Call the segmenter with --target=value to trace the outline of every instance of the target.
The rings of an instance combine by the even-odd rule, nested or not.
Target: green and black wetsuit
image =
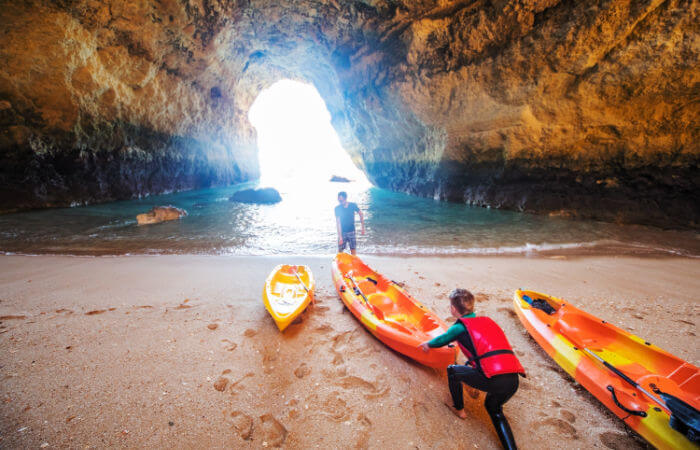
[[[519,375],[515,373],[500,374],[490,378],[486,377],[479,368],[468,365],[450,365],[447,369],[449,388],[455,409],[462,410],[464,406],[462,382],[473,388],[486,392],[485,406],[497,432],[502,445],[506,449],[517,449],[515,441],[507,420],[502,410],[502,406],[515,394],[519,385]],[[467,330],[464,324],[459,320],[446,331],[428,342],[428,346],[432,348],[442,347],[452,342],[469,339]],[[474,313],[462,315],[463,319],[476,317]]]

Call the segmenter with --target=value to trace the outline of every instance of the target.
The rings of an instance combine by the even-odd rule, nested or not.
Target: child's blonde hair
[[[452,306],[462,315],[474,312],[474,298],[473,294],[469,291],[461,288],[457,288],[452,291],[449,296]]]

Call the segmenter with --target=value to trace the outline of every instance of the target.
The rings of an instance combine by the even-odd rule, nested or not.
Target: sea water
[[[693,232],[666,231],[649,227],[620,225],[591,221],[573,220],[438,201],[384,190],[361,183],[342,183],[321,182],[300,187],[292,183],[278,187],[283,198],[282,202],[272,205],[243,204],[228,201],[235,191],[254,186],[250,184],[167,194],[111,203],[0,215],[0,251],[5,253],[91,255],[152,254],[327,255],[337,252],[337,234],[334,213],[338,191],[345,190],[364,213],[366,233],[361,235],[358,221],[358,253],[363,254],[386,255],[504,255],[616,254],[700,256],[700,238]],[[136,215],[159,205],[172,205],[186,210],[188,215],[178,220],[151,225],[137,226]]]

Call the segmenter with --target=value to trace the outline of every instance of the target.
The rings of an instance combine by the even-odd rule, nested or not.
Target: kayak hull
[[[667,411],[588,354],[582,348],[588,349],[621,371],[648,391],[653,392],[654,385],[662,391],[680,398],[697,409],[700,398],[700,370],[695,366],[634,335],[585,312],[560,299],[539,292],[518,290],[514,296],[514,308],[519,318],[529,333],[555,362],[618,417],[655,447],[663,449],[698,449],[697,445],[669,426],[670,415]],[[551,315],[527,302],[525,296],[532,300],[543,300],[555,310]],[[631,414],[616,404],[613,391],[620,405],[639,414]]]
[[[444,333],[448,326],[433,313],[413,298],[399,286],[365,265],[358,257],[343,253],[339,253],[334,260],[331,268],[333,280],[339,296],[345,305],[370,333],[390,348],[424,365],[442,370],[454,362],[457,354],[455,346],[432,349],[427,353],[422,351],[418,346],[422,343]],[[354,283],[349,277],[350,273],[355,280],[361,292],[368,298],[369,304],[359,295],[354,293]]]
[[[284,264],[275,267],[266,280],[263,290],[263,303],[278,327],[280,331],[284,331],[306,308],[313,299],[315,284],[311,270],[306,266],[288,265]]]

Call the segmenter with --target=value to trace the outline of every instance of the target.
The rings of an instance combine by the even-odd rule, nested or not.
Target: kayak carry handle
[[[615,404],[621,409],[629,414],[636,416],[642,417],[646,417],[647,413],[644,411],[632,410],[626,407],[620,403],[616,395],[614,387],[608,384],[607,390],[611,392],[612,398]]]

